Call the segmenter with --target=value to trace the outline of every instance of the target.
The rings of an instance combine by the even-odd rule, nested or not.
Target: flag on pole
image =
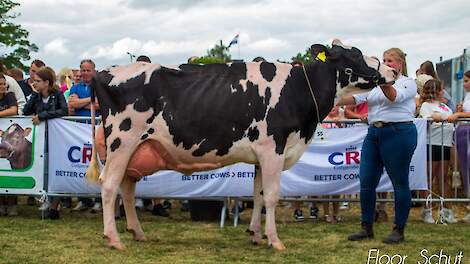
[[[239,34],[237,34],[231,41],[228,46],[229,49],[232,45],[237,44],[238,44],[238,42]]]

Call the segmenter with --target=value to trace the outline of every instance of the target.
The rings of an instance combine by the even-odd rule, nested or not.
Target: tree
[[[222,40],[220,40],[220,44],[216,44],[213,48],[207,51],[207,55],[204,57],[214,58],[222,60],[222,62],[227,62],[231,61],[231,56],[229,53],[229,48],[223,44]]]
[[[297,55],[291,58],[292,61],[297,60],[301,61],[304,65],[310,63],[312,63],[314,60],[311,53],[310,47],[307,47],[304,53],[297,53]],[[326,48],[330,48],[330,45],[325,45]]]
[[[21,62],[31,60],[30,53],[38,51],[38,46],[28,40],[29,32],[18,25],[17,25],[10,21],[16,18],[21,14],[13,13],[8,14],[11,10],[20,4],[16,3],[11,0],[0,0],[0,45],[1,49],[0,58],[8,69],[16,67],[26,70],[28,68]]]
[[[296,60],[301,61],[304,65],[309,63],[313,62],[313,59],[310,51],[310,47],[308,47],[305,51],[304,53],[297,53],[297,55],[291,58],[292,61]]]

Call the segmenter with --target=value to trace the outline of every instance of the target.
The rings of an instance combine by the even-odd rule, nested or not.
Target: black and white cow
[[[127,227],[133,234],[135,240],[146,240],[136,214],[134,205],[135,183],[140,177],[162,169],[171,169],[187,174],[197,171],[214,169],[238,162],[258,164],[254,184],[254,207],[250,228],[253,242],[258,243],[262,241],[260,210],[264,201],[267,210],[265,230],[269,244],[280,251],[285,248],[278,237],[275,224],[275,208],[278,201],[281,171],[288,169],[300,158],[311,140],[317,123],[325,117],[332,108],[337,88],[352,86],[368,89],[382,83],[394,81],[396,73],[392,69],[380,64],[378,60],[366,57],[356,48],[345,46],[335,39],[330,49],[318,44],[312,45],[312,53],[317,61],[302,68],[280,63],[259,62],[203,65],[182,65],[177,68],[167,68],[157,64],[139,63],[112,67],[97,74],[93,87],[100,104],[104,129],[105,149],[106,163],[100,177],[104,215],[104,234],[110,247],[124,249],[116,230],[114,215],[114,202],[120,185],[126,211]],[[94,156],[93,163],[88,172],[89,178],[98,180]],[[101,145],[95,140],[95,145]]]

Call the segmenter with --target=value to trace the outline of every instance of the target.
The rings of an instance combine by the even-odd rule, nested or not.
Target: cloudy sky
[[[323,1],[301,0],[174,0],[16,0],[22,5],[13,11],[22,13],[15,21],[30,32],[30,40],[38,45],[41,50],[32,57],[42,59],[56,70],[66,66],[77,68],[80,60],[84,58],[92,58],[99,69],[113,64],[124,64],[131,61],[127,52],[137,55],[146,54],[155,62],[168,65],[181,63],[191,56],[202,56],[220,40],[227,45],[236,34],[240,33],[239,45],[231,48],[232,57],[248,60],[260,55],[272,61],[279,59],[286,61],[313,43],[328,44],[334,38],[339,38],[346,44],[360,48],[364,54],[381,56],[383,51],[391,47],[398,47],[406,52],[411,77],[420,63],[426,60],[439,61],[440,56],[447,59],[461,55],[464,48],[470,48],[470,0],[424,1],[397,0],[393,1],[373,0],[333,0]]]

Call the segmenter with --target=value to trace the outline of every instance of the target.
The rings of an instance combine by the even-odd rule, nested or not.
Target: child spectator
[[[33,91],[29,100],[24,107],[24,115],[33,115],[32,118],[33,124],[38,125],[43,121],[59,117],[66,116],[68,111],[66,102],[63,94],[59,91],[59,87],[55,83],[55,73],[50,67],[41,67],[36,73],[33,79],[33,86],[35,91]],[[58,207],[60,198],[56,197],[53,200],[48,213],[48,218],[53,219],[58,219],[59,217]]]
[[[428,161],[431,160],[432,176],[430,183],[433,192],[438,193],[444,198],[452,193],[451,181],[447,173],[450,160],[450,150],[452,145],[453,125],[449,123],[442,123],[452,114],[452,110],[445,104],[441,100],[444,90],[440,81],[436,79],[431,79],[425,83],[421,92],[420,99],[421,104],[420,111],[420,118],[433,118],[433,123],[430,124],[431,128],[430,142],[431,146],[431,158],[429,158],[430,153],[428,153]],[[444,208],[440,211],[440,215],[443,221],[449,223],[456,223],[457,221],[452,210],[448,203],[444,203]],[[432,207],[423,208],[422,215],[423,220],[427,223],[434,223],[432,216]],[[444,176],[444,193],[441,193],[439,186],[442,178]],[[443,156],[441,151],[443,145]]]

